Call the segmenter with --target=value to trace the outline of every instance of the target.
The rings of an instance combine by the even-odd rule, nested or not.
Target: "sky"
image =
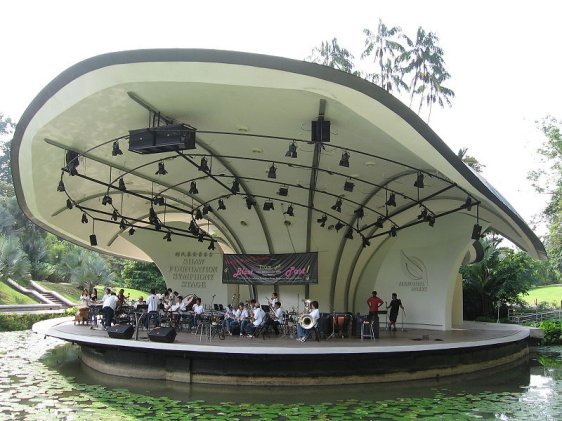
[[[303,60],[323,41],[335,38],[359,59],[364,43],[363,29],[376,30],[380,18],[387,26],[400,26],[405,34],[414,37],[418,26],[436,33],[445,52],[445,65],[452,77],[447,84],[456,94],[451,108],[433,109],[429,125],[454,152],[463,147],[486,166],[483,175],[514,207],[529,224],[546,205],[549,197],[535,193],[526,177],[528,172],[540,166],[535,153],[543,138],[535,123],[547,115],[562,119],[560,104],[562,94],[560,42],[562,38],[561,3],[557,1],[453,1],[427,0],[423,1],[287,0],[279,2],[259,1],[207,1],[83,0],[79,1],[9,0],[2,3],[0,29],[3,51],[0,69],[0,112],[16,121],[39,91],[61,72],[80,61],[96,55],[114,51],[149,48],[198,48],[231,50],[266,54]],[[538,226],[537,234],[542,234],[545,228]]]

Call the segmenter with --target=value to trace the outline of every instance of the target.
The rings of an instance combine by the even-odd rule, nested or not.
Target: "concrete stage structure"
[[[386,302],[395,291],[407,309],[406,328],[447,332],[463,323],[460,265],[478,259],[482,251],[476,241],[484,230],[491,227],[537,258],[545,257],[544,246],[513,208],[485,180],[468,168],[415,113],[383,89],[361,78],[320,65],[276,57],[227,51],[161,49],[117,52],[90,58],[64,71],[38,94],[19,121],[12,146],[12,167],[17,198],[26,215],[38,225],[70,241],[105,253],[157,263],[169,287],[183,294],[195,293],[206,303],[229,303],[256,298],[262,301],[276,290],[285,309],[301,312],[304,298],[318,300],[321,312],[366,313],[366,300],[374,288]],[[299,285],[223,284],[224,254],[273,254],[318,252],[318,282]],[[164,142],[151,150],[137,148],[150,137]],[[171,133],[183,142],[180,150],[165,146]],[[174,127],[181,131],[160,135],[157,131]]]

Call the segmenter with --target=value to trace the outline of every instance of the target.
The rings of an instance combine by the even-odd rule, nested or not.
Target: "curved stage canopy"
[[[157,263],[170,287],[183,293],[194,292],[206,302],[225,303],[254,296],[262,299],[276,288],[285,308],[298,307],[306,296],[318,300],[322,311],[364,312],[371,289],[376,288],[385,301],[396,291],[408,310],[408,324],[443,330],[462,320],[462,289],[457,275],[459,265],[475,256],[472,245],[481,228],[493,228],[535,257],[544,257],[544,248],[525,222],[493,188],[469,169],[416,114],[381,88],[360,78],[321,65],[275,57],[226,51],[161,49],[110,53],[86,60],[61,73],[31,103],[18,124],[12,147],[13,174],[18,200],[26,215],[40,226],[75,243],[108,253]],[[277,253],[318,252],[319,282],[311,285],[243,287],[222,284],[222,253]],[[130,131],[178,124],[195,136],[195,149],[142,154],[128,151]]]

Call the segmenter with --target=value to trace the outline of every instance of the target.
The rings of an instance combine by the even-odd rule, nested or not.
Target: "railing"
[[[509,310],[508,317],[510,322],[519,324],[529,322],[541,322],[545,320],[562,320],[562,310],[536,311],[538,310],[522,312],[520,311]]]

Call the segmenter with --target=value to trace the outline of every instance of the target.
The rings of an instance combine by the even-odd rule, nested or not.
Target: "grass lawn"
[[[128,297],[132,300],[137,300],[141,295],[146,301],[146,299],[150,294],[150,293],[143,291],[129,288],[121,287],[111,287],[112,291],[115,291],[117,294],[121,288],[123,288],[125,297],[130,296]],[[100,300],[104,293],[104,286],[97,286],[98,293],[98,297]]]
[[[562,285],[551,285],[537,288],[530,290],[528,295],[520,297],[530,305],[535,305],[535,302],[539,303],[544,302],[551,304],[555,304],[559,308],[562,298]]]
[[[26,304],[36,304],[39,302],[34,299],[23,294],[17,291],[4,282],[0,282],[0,305]]]

